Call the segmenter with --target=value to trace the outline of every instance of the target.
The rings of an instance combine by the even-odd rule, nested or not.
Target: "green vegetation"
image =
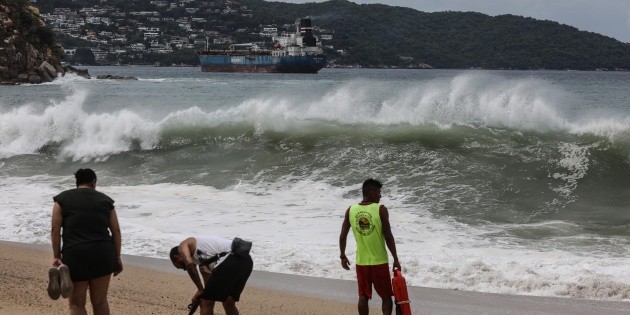
[[[95,64],[95,57],[92,51],[88,48],[77,48],[77,49],[73,58],[72,62],[76,64],[88,65],[92,65]]]
[[[56,43],[56,39],[55,35],[51,29],[45,26],[36,26],[31,28],[27,36],[28,37],[28,41],[38,49],[43,50],[47,47],[51,47]]]
[[[419,67],[429,65],[435,68],[533,69],[571,69],[584,70],[607,69],[630,69],[630,45],[606,36],[584,31],[552,21],[545,21],[511,15],[490,16],[473,12],[445,12],[427,13],[408,8],[390,6],[379,4],[360,5],[344,0],[334,0],[318,3],[296,4],[258,0],[237,0],[238,2],[219,0],[197,0],[185,6],[201,8],[198,13],[189,14],[181,6],[170,10],[166,7],[158,7],[145,0],[39,0],[42,10],[50,12],[53,8],[62,7],[75,9],[94,6],[112,6],[124,12],[137,11],[158,11],[161,17],[171,17],[175,19],[184,16],[207,18],[207,22],[193,22],[194,29],[215,31],[222,35],[229,35],[239,42],[256,41],[256,35],[250,34],[266,25],[293,24],[296,18],[311,17],[316,28],[333,32],[333,39],[324,41],[325,50],[330,64],[341,66],[384,67]],[[171,56],[131,56],[125,61],[163,64],[187,62],[195,58],[184,58],[181,54],[186,51],[178,51]],[[121,25],[129,28],[129,43],[142,41],[142,33],[134,30],[137,26],[124,21],[116,25],[104,26],[91,26],[94,31],[116,31]],[[144,26],[158,26],[165,36],[184,36],[188,35],[174,22],[152,22],[141,20]],[[252,15],[209,13],[209,8],[219,8],[226,6],[246,6]],[[236,33],[237,29],[248,29],[247,33]]]
[[[573,27],[550,21],[544,21],[512,15],[489,16],[484,14],[471,12],[447,12],[427,13],[407,8],[387,6],[378,4],[360,5],[344,0],[334,0],[322,3],[294,4],[256,0],[241,0],[242,4],[246,5],[255,12],[257,17],[278,23],[290,23],[295,16],[311,16],[314,25],[335,31],[331,44],[337,49],[345,49],[348,53],[344,56],[331,56],[340,64],[355,64],[368,67],[389,66],[401,66],[401,57],[413,57],[415,61],[429,64],[437,68],[540,69],[630,69],[630,45],[602,35],[581,31]]]

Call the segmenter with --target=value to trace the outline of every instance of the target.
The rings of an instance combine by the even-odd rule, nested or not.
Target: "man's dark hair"
[[[76,184],[77,186],[83,184],[88,184],[97,179],[96,173],[91,169],[87,168],[85,169],[81,169],[77,170],[75,174]]]
[[[175,257],[176,256],[180,256],[179,250],[178,248],[180,247],[176,246],[172,248],[170,252],[170,257],[171,261],[173,261]]]
[[[369,178],[363,182],[362,188],[362,192],[363,196],[366,196],[371,189],[381,189],[382,187],[382,183],[379,181],[372,178]]]

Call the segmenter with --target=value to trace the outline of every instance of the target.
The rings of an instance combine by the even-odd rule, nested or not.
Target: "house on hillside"
[[[160,33],[156,32],[145,32],[143,36],[143,38],[144,40],[156,38],[160,37]]]
[[[107,60],[107,58],[108,52],[100,49],[91,48],[92,52],[94,55],[96,61],[102,61]]]
[[[276,36],[278,35],[278,31],[277,27],[268,26],[266,27],[262,27],[264,28],[260,31],[259,35],[265,37],[271,37]]]

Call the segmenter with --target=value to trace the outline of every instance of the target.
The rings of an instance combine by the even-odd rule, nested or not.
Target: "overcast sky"
[[[448,11],[474,11],[491,15],[510,14],[519,15],[544,20],[550,20],[576,27],[581,30],[590,31],[611,37],[630,44],[630,0],[349,0],[357,4],[380,3],[389,5],[409,7],[425,12]],[[281,0],[280,2],[302,3],[309,2],[321,2],[325,0]]]

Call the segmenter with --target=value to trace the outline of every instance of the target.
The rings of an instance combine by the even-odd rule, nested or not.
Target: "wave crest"
[[[568,118],[563,109],[573,100],[571,95],[540,79],[507,79],[486,74],[466,73],[452,78],[413,82],[401,85],[385,81],[352,81],[333,87],[316,98],[289,94],[251,97],[235,105],[225,104],[218,108],[205,108],[200,105],[172,111],[160,119],[152,120],[130,110],[124,110],[108,113],[89,113],[82,109],[88,94],[85,90],[75,89],[64,100],[51,104],[40,113],[28,104],[0,114],[0,158],[41,152],[51,147],[60,149],[57,153],[60,158],[76,160],[102,160],[111,155],[132,150],[150,150],[166,143],[176,134],[179,143],[190,143],[210,134],[232,137],[252,132],[256,137],[271,132],[319,136],[326,135],[354,136],[371,132],[378,137],[416,138],[430,130],[432,137],[438,131],[450,136],[461,131],[462,127],[478,130],[505,129],[517,132],[562,133],[573,135],[592,135],[630,146],[630,117],[596,117]]]
[[[87,113],[82,108],[87,96],[87,92],[79,89],[58,103],[54,103],[39,114],[34,107],[29,105],[14,109],[0,115],[0,157],[4,158],[18,155],[35,153],[46,147],[57,146],[61,148],[60,157],[75,160],[97,160],[106,158],[110,155],[134,149],[134,143],[141,149],[152,149],[159,140],[159,130],[156,125],[134,113],[126,110],[114,113]]]

